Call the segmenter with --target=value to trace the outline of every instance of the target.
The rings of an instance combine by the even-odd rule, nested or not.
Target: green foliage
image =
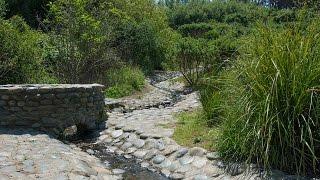
[[[320,65],[319,56],[320,42],[318,38],[320,34],[319,19],[316,19],[306,27],[303,22],[295,26],[279,30],[261,26],[249,39],[245,46],[240,60],[228,74],[229,78],[225,90],[225,100],[229,106],[225,106],[226,116],[222,129],[222,134],[219,144],[219,149],[223,157],[241,160],[255,161],[267,168],[271,167],[297,174],[308,175],[320,174],[319,169],[319,160],[320,137],[319,130],[320,126],[319,111],[320,101],[318,93],[318,89],[320,82]]]
[[[105,14],[107,10],[107,4],[99,1],[95,2],[87,0],[83,1],[71,0],[58,0],[50,4],[50,25],[53,30],[51,34],[51,40],[55,54],[56,55],[50,57],[47,61],[48,64],[53,67],[54,71],[61,82],[70,83],[81,83],[104,82],[104,73],[107,69],[112,67],[112,62],[116,62],[117,58],[113,50],[108,45],[108,38],[110,31]]]
[[[190,37],[186,37],[179,40],[177,46],[177,52],[176,63],[180,71],[183,75],[189,84],[191,86],[195,86],[197,85],[200,78],[208,64],[213,64],[211,59],[213,54],[214,54],[214,49],[210,49],[213,48],[203,39],[195,39]]]
[[[0,0],[0,18],[6,14],[6,4],[4,0]]]
[[[42,20],[46,17],[46,13],[48,9],[48,8],[47,4],[52,0],[0,0],[0,1],[4,1],[7,3],[8,7],[7,6],[8,11],[6,15],[7,18],[9,18],[16,15],[23,17],[28,25],[34,28],[38,28],[40,25]]]
[[[108,71],[106,77],[107,82],[106,83],[109,87],[106,91],[105,93],[107,97],[115,98],[119,98],[125,96],[127,96],[131,94],[135,91],[141,91],[144,86],[145,82],[145,78],[143,72],[138,68],[126,66],[119,69],[116,69]]]
[[[50,76],[44,67],[44,60],[43,62],[45,51],[44,53],[43,47],[46,46],[46,36],[42,33],[31,30],[27,24],[19,17],[15,16],[9,20],[0,20],[0,84],[13,83],[42,83],[55,82],[55,79]]]
[[[189,36],[197,38],[202,37],[203,37],[205,33],[206,33],[213,29],[212,25],[207,23],[194,23],[190,24],[186,24],[179,27],[178,30],[183,36]]]
[[[112,46],[116,49],[121,59],[131,64],[140,66],[145,73],[150,73],[155,69],[162,69],[161,63],[171,58],[170,52],[174,44],[173,43],[168,36],[174,36],[168,25],[166,15],[164,11],[155,5],[154,1],[146,0],[133,0],[125,1],[121,1],[112,1],[112,8],[110,11],[110,20],[113,28],[112,32],[111,41]]]

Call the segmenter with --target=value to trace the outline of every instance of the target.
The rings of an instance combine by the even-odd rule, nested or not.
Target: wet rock
[[[161,155],[156,155],[152,160],[152,161],[154,164],[158,164],[162,163],[165,159],[165,156]]]

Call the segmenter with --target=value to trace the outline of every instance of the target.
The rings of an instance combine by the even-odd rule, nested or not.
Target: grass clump
[[[177,123],[173,137],[176,142],[181,145],[190,147],[199,146],[197,147],[202,147],[209,150],[214,150],[216,147],[216,141],[218,136],[219,128],[212,128],[208,126],[204,120],[205,118],[203,114],[199,109],[198,111],[192,112],[185,112],[178,115],[178,123]]]
[[[225,90],[229,96],[225,96],[228,106],[224,107],[226,119],[223,123],[219,143],[220,154],[227,159],[252,161],[269,168],[276,168],[284,171],[301,175],[320,175],[320,113],[319,89],[320,81],[320,32],[318,19],[308,25],[301,23],[294,26],[279,30],[261,26],[257,30],[250,38],[246,44],[242,55],[235,67],[228,72]]]
[[[105,96],[112,98],[118,98],[130,95],[135,91],[141,91],[145,84],[145,77],[143,73],[139,68],[126,66],[119,69],[117,69],[111,70],[107,72],[107,83],[105,83],[109,86],[105,92]]]

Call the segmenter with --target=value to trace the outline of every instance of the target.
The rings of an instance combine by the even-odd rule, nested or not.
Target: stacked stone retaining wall
[[[102,93],[104,86],[97,84],[84,85],[72,84],[74,85],[66,84],[59,84],[55,85],[0,85],[0,126],[19,126],[46,129],[51,129],[60,132],[71,126],[80,124],[89,129],[95,129],[99,123],[104,121],[106,117],[104,111],[104,97]]]

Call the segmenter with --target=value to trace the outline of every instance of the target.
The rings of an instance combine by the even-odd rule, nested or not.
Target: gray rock
[[[132,147],[131,147],[127,149],[126,153],[130,154],[134,153],[137,149],[138,148]]]
[[[179,146],[175,145],[170,145],[164,148],[166,149],[163,151],[163,153],[166,157],[167,156],[175,152],[179,149]]]
[[[156,155],[152,160],[152,161],[154,164],[158,164],[162,163],[165,159],[165,156],[161,155]]]
[[[113,131],[111,134],[112,137],[115,138],[119,138],[123,133],[123,131],[121,130],[116,130],[117,131]]]
[[[194,176],[194,178],[192,179],[197,180],[208,180],[209,178],[205,175],[200,175],[202,174]]]
[[[172,163],[170,160],[166,159],[160,164],[161,169],[162,168],[168,168]]]
[[[206,157],[208,158],[206,159],[212,160],[216,160],[220,158],[218,152],[210,152],[212,153],[207,153]]]
[[[147,139],[145,142],[145,147],[143,148],[147,149],[151,149],[156,148],[156,140],[154,139]]]
[[[149,160],[151,159],[158,154],[158,150],[152,149],[151,151],[150,149],[144,157],[144,159]]]
[[[91,155],[94,155],[95,154],[93,150],[91,149],[87,149],[86,152]]]
[[[146,168],[150,166],[151,165],[147,162],[142,162],[141,165],[141,167]]]
[[[158,140],[155,145],[155,149],[156,148],[161,151],[165,149],[165,145],[163,141],[159,140]]]
[[[194,147],[189,150],[189,155],[192,156],[200,156],[201,157],[205,155],[206,151],[205,149],[198,147]]]
[[[170,175],[170,178],[174,180],[180,180],[184,178],[184,175],[179,173],[174,173]]]
[[[133,146],[132,143],[128,142],[126,142],[119,148],[124,151],[125,151],[129,148]]]
[[[113,169],[112,172],[114,175],[117,175],[125,173],[125,170],[121,169]]]
[[[133,155],[138,158],[141,159],[147,154],[147,151],[143,150],[139,150],[135,152],[134,151]]]
[[[245,171],[245,168],[244,164],[236,163],[231,164],[227,165],[225,171],[231,175],[231,176],[235,176],[241,174]]]
[[[198,168],[201,168],[206,165],[207,161],[208,160],[204,157],[200,157],[196,156],[195,158],[194,156],[194,159],[192,163],[192,165]]]
[[[184,166],[185,165],[192,163],[192,162],[194,159],[194,157],[189,156],[185,156],[179,159],[180,164]]]
[[[178,150],[176,154],[176,158],[180,158],[186,154],[187,152],[188,154],[188,149],[187,148],[183,148],[179,150]]]
[[[145,141],[141,139],[136,139],[136,140],[132,142],[134,146],[138,148],[142,148],[145,144]]]
[[[170,171],[166,169],[162,169],[161,172],[164,176],[169,177],[171,173]]]

